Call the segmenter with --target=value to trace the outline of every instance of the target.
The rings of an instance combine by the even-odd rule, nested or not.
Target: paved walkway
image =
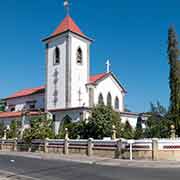
[[[159,161],[141,160],[137,160],[129,161],[131,160],[113,159],[109,158],[97,157],[91,156],[93,157],[74,155],[64,155],[58,154],[40,153],[22,152],[0,152],[0,156],[1,155],[21,156],[23,157],[40,159],[51,160],[59,160],[75,162],[90,164],[104,165],[109,166],[130,167],[157,168],[180,168],[180,161]]]

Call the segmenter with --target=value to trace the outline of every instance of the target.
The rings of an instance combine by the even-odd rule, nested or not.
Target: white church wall
[[[119,87],[117,83],[112,76],[110,76],[100,82],[98,84],[95,88],[94,91],[94,100],[95,104],[98,104],[98,98],[100,93],[102,93],[104,101],[104,104],[107,105],[107,96],[110,91],[112,98],[112,107],[115,108],[115,101],[116,95],[119,99],[119,111],[123,112],[124,110],[124,103],[123,101],[124,97],[124,93],[120,87]]]
[[[85,85],[88,82],[89,78],[89,42],[81,39],[76,36],[73,35],[71,41],[71,107],[82,107],[83,105],[87,107],[89,104],[88,97],[88,93],[87,89]],[[83,58],[82,60],[82,64],[78,64],[77,61],[77,51],[79,47],[82,49],[82,54]],[[80,93],[81,95],[79,97],[79,89],[81,93]]]
[[[129,115],[121,114],[120,118],[121,116],[121,121],[122,123],[126,123],[127,120],[132,127],[133,128],[135,128],[137,123],[137,120],[138,116],[134,115]]]
[[[54,40],[50,42],[48,46],[47,59],[48,57],[47,64],[47,92],[46,96],[47,109],[53,109],[57,108],[58,109],[65,108],[65,73],[66,55],[66,44],[67,44],[66,40],[67,40],[65,36],[62,35],[60,38],[52,39]],[[54,62],[54,51],[57,46],[60,50],[60,63],[55,65]],[[58,93],[57,98],[57,102],[55,106],[54,102],[54,93],[55,89],[57,89]],[[58,75],[57,74],[58,80],[56,84],[54,83],[55,77],[55,72],[57,69]]]
[[[132,127],[132,128],[136,128],[137,120],[140,115],[139,113],[126,112],[122,112],[120,113],[121,121],[122,123],[126,123],[127,120],[129,123]],[[142,123],[142,127],[145,128],[146,126],[146,121],[148,120],[149,116],[150,115],[145,114],[141,114]]]
[[[12,106],[15,107],[15,111],[22,111],[24,107],[30,108],[28,107],[27,106],[27,102],[31,101],[35,101],[35,109],[44,109],[44,93],[39,93],[35,94],[27,96],[21,97],[10,99],[9,99],[6,101],[7,105],[6,109],[7,111],[11,111],[11,108]]]

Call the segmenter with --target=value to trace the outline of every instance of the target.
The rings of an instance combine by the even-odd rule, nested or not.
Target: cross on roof
[[[69,15],[70,7],[70,5],[69,0],[64,0],[64,6],[66,10],[67,15]]]
[[[106,65],[107,73],[111,72],[110,71],[110,69],[111,63],[110,65],[110,60],[107,60]]]

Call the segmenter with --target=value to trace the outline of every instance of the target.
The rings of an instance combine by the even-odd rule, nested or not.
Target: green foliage
[[[137,120],[137,122],[135,132],[135,136],[134,137],[135,139],[139,139],[143,138],[144,135],[143,134],[142,122],[142,118],[140,115]]]
[[[0,124],[0,137],[1,139],[4,135],[5,126],[4,125],[1,121]]]
[[[41,139],[50,138],[54,138],[53,125],[53,121],[49,119],[47,119],[45,115],[40,116],[36,117],[30,119],[31,128],[25,130],[23,134],[23,138],[25,141],[30,143],[33,139]]]
[[[2,100],[0,100],[0,112],[4,112],[5,110],[5,102]]]
[[[116,112],[112,110],[112,108],[108,106],[104,106],[103,104],[99,105],[98,105],[92,109],[92,113],[90,117],[86,120],[83,120],[76,123],[70,123],[67,125],[65,126],[68,128],[69,132],[69,137],[72,138],[77,138],[79,137],[83,139],[92,138],[97,139],[101,139],[105,137],[111,137],[112,135],[112,126],[115,125],[117,133],[117,137],[121,137],[122,126],[120,117],[119,113]]]
[[[126,121],[124,125],[123,132],[122,133],[122,137],[126,139],[133,139],[134,137],[134,131],[132,127],[128,121]]]
[[[180,135],[180,95],[180,66],[179,55],[178,42],[176,33],[174,28],[172,27],[170,27],[168,33],[168,53],[170,69],[169,78],[170,96],[170,116],[175,125],[177,134]]]
[[[101,139],[105,137],[111,137],[112,135],[112,127],[113,125],[116,127],[117,137],[119,137],[121,136],[122,126],[120,117],[119,113],[115,112],[111,107],[102,105],[98,105],[92,109],[92,114],[89,118],[86,124],[85,123],[86,129],[85,133],[86,133],[92,138]],[[88,136],[86,135],[85,135],[86,137]]]
[[[84,134],[84,132],[86,128],[85,121],[81,121],[77,122],[74,123],[70,121],[71,122],[64,122],[64,123],[60,125],[60,127],[58,135],[55,136],[56,139],[64,139],[65,137],[65,128],[69,129],[68,130],[68,134],[70,139],[76,139],[81,136],[82,137],[84,137],[85,132]]]
[[[18,138],[20,134],[19,130],[20,128],[20,122],[17,120],[13,120],[10,125],[10,128],[7,132],[7,138],[10,139],[14,138]]]
[[[146,122],[146,127],[144,135],[147,138],[168,138],[170,135],[170,126],[172,123],[173,122],[169,120],[168,114],[164,107],[158,102],[157,101],[156,105],[155,105],[151,103],[151,109],[149,113],[149,117],[147,121]]]

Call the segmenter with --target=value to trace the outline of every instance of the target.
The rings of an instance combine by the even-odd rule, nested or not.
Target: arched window
[[[103,105],[104,103],[104,101],[102,93],[100,93],[98,99],[98,104],[99,104]]]
[[[115,109],[117,109],[118,111],[119,107],[119,99],[116,95],[115,102]]]
[[[109,92],[107,96],[107,106],[112,106],[112,98],[110,92]]]
[[[82,49],[79,47],[77,51],[77,62],[78,64],[82,64]]]
[[[60,49],[57,47],[56,46],[54,53],[54,64],[59,64],[60,62]]]

